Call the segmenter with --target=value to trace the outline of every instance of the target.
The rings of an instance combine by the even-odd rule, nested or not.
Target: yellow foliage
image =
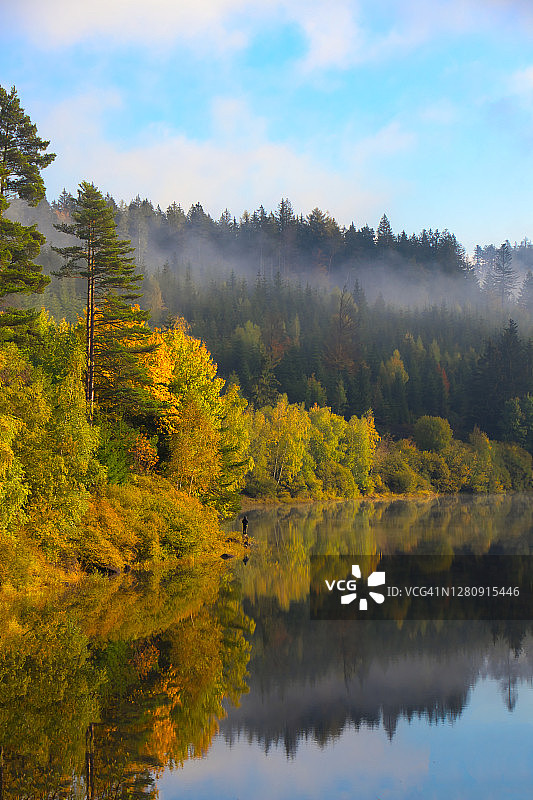
[[[175,482],[176,486],[226,514],[235,509],[238,490],[244,485],[244,476],[249,466],[248,454],[249,434],[244,418],[247,402],[239,396],[238,388],[232,384],[224,394],[225,382],[217,376],[217,366],[203,343],[188,334],[185,320],[178,320],[174,327],[168,331],[155,330],[150,341],[156,348],[144,356],[146,366],[154,385],[151,390],[155,399],[165,406],[159,420],[160,431],[167,438],[171,455],[167,467],[167,476]]]
[[[148,473],[156,464],[158,460],[157,448],[155,447],[146,436],[139,432],[136,436],[133,445],[129,448],[129,452],[133,460],[132,469],[139,473],[144,474]]]
[[[216,376],[217,368],[204,344],[199,340],[187,334],[187,324],[180,318],[172,329],[165,331],[155,329],[149,342],[157,348],[144,356],[145,364],[154,383],[151,390],[155,398],[166,405],[166,412],[161,418],[161,429],[168,434],[176,433],[180,426],[180,409],[192,402],[213,415],[217,413],[224,381]]]

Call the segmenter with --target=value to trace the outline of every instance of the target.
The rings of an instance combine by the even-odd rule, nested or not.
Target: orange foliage
[[[155,447],[146,436],[139,432],[128,451],[132,458],[133,462],[131,469],[141,474],[147,474],[154,467],[158,460],[157,448]]]

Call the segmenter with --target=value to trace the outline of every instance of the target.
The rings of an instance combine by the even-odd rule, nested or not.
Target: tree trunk
[[[88,800],[93,800],[94,796],[94,734],[93,725],[91,722],[86,731],[86,752],[85,756],[86,770],[86,794]]]
[[[3,746],[0,744],[0,800],[3,800],[4,768]]]
[[[91,243],[89,238],[87,252],[87,268],[88,272],[87,283],[87,298],[86,321],[86,377],[85,381],[86,385],[86,401],[88,405],[90,401],[89,373],[90,375],[89,364],[90,342],[90,317],[91,295],[91,266],[92,260]]]
[[[90,234],[88,244],[88,252],[87,263],[88,267],[87,288],[87,366],[87,375],[86,400],[88,405],[89,415],[91,421],[93,416],[94,394],[94,314],[95,310],[94,306],[95,260],[95,248],[94,244],[95,230],[95,222],[90,223]]]

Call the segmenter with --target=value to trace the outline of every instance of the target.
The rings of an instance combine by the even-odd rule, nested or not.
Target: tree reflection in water
[[[246,681],[250,647],[245,635],[252,633],[254,624],[242,611],[239,586],[217,566],[184,568],[170,575],[91,580],[60,598],[51,595],[38,605],[22,598],[3,604],[0,663],[0,799],[79,797],[156,797],[156,779],[165,767],[181,766],[187,759],[204,756],[225,712],[222,702],[225,697],[235,704],[247,689]]]
[[[468,704],[472,687],[486,675],[499,681],[503,701],[513,714],[521,682],[533,675],[533,640],[529,623],[449,622],[310,622],[308,597],[309,583],[308,558],[310,554],[365,552],[371,560],[381,552],[426,552],[444,555],[459,546],[480,554],[497,545],[515,553],[530,553],[533,502],[517,495],[488,498],[329,504],[247,513],[253,542],[247,564],[234,562],[231,574],[223,563],[183,565],[172,573],[146,573],[109,579],[91,577],[78,587],[33,598],[0,593],[0,799],[155,797],[161,772],[205,755],[219,728],[229,745],[242,733],[266,750],[280,743],[292,758],[303,740],[310,737],[322,747],[341,736],[346,727],[381,727],[392,740],[399,718],[454,723]]]
[[[372,622],[310,621],[309,616],[309,555],[367,553],[367,572],[376,567],[380,553],[428,553],[445,556],[456,551],[479,554],[492,551],[529,555],[533,541],[533,502],[529,496],[503,495],[494,497],[444,498],[304,505],[247,512],[255,542],[248,566],[239,570],[246,613],[258,621],[250,667],[250,693],[222,724],[222,732],[230,745],[242,734],[249,740],[255,740],[266,750],[281,743],[289,756],[294,756],[300,742],[310,739],[323,746],[335,740],[349,727],[382,727],[392,739],[399,719],[423,718],[430,724],[455,722],[468,703],[472,687],[481,679],[489,676],[499,681],[506,707],[515,708],[519,683],[533,677],[533,631],[530,622],[422,621]]]

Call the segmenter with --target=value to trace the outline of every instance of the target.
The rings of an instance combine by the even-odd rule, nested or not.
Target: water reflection
[[[392,623],[309,622],[305,604],[294,604],[287,615],[273,611],[259,623],[254,644],[254,655],[251,665],[250,693],[222,724],[222,730],[229,744],[241,735],[258,742],[265,751],[282,743],[287,755],[294,758],[300,743],[311,739],[323,746],[333,742],[348,728],[382,727],[390,739],[394,736],[399,719],[423,718],[427,723],[452,722],[461,715],[468,703],[471,691],[480,679],[493,678],[500,684],[502,700],[511,711],[516,705],[519,684],[533,675],[533,637],[522,623],[514,623],[510,631],[503,623],[500,629],[481,623],[445,623],[438,628],[408,622],[400,629]]]
[[[293,758],[312,741],[326,749],[349,731],[381,729],[393,741],[400,720],[420,720],[427,724],[456,724],[470,703],[475,686],[490,679],[499,687],[498,703],[512,713],[519,702],[521,686],[529,690],[533,671],[533,628],[530,622],[350,622],[309,620],[309,555],[321,553],[408,553],[497,552],[530,554],[533,541],[533,504],[529,497],[516,495],[491,498],[450,498],[427,501],[403,501],[290,507],[248,512],[251,533],[255,538],[249,565],[239,568],[246,612],[258,622],[250,665],[250,693],[221,725],[226,744],[233,747],[242,739],[256,743],[267,753],[281,746],[288,757]]]
[[[184,567],[168,575],[127,576],[116,580],[91,579],[72,592],[47,597],[39,605],[22,597],[3,603],[0,666],[0,798],[65,797],[152,797],[157,795],[156,780],[166,766],[180,766],[188,759],[205,755],[224,715],[223,698],[236,702],[247,689],[245,678],[251,648],[245,637],[253,631],[253,623],[243,614],[238,587],[217,565]]]
[[[171,573],[149,573],[112,579],[92,578],[76,588],[30,600],[22,595],[0,595],[0,799],[70,797],[104,798],[173,796],[204,797],[453,797],[466,796],[503,797],[513,775],[515,797],[526,796],[533,782],[530,720],[533,713],[533,631],[529,622],[311,622],[309,614],[309,555],[327,553],[421,552],[443,554],[462,548],[477,554],[496,547],[511,553],[532,552],[533,500],[519,495],[490,498],[331,504],[247,512],[252,540],[248,561],[184,565]],[[507,760],[498,783],[495,764],[502,752]]]

